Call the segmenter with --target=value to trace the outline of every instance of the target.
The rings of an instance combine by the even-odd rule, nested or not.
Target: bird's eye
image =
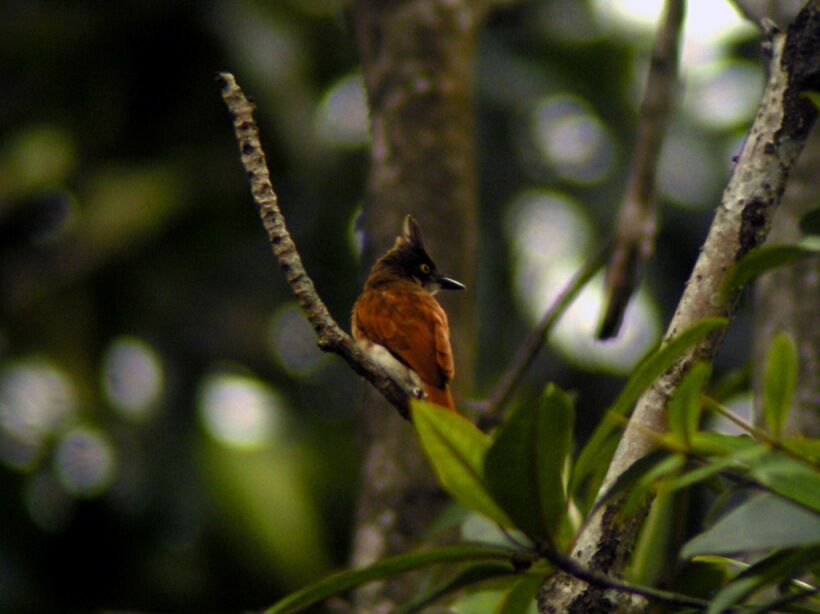
[[[420,271],[424,274],[429,274],[431,269],[430,270],[430,266],[426,263],[422,263],[420,266]]]

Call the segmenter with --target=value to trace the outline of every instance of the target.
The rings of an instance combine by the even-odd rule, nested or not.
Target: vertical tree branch
[[[625,193],[618,216],[615,246],[608,266],[605,285],[607,294],[605,309],[598,332],[598,338],[607,339],[617,335],[627,306],[639,283],[642,266],[653,254],[656,231],[656,210],[655,189],[658,160],[677,92],[679,50],[686,0],[667,0],[664,15],[657,31],[639,116],[638,135]]]
[[[707,238],[665,336],[667,340],[703,318],[711,316],[732,316],[736,300],[721,304],[716,297],[726,275],[736,260],[765,241],[774,211],[784,192],[788,175],[816,120],[818,110],[802,95],[804,91],[820,88],[820,0],[811,0],[792,23],[787,36],[775,29],[767,32],[766,48],[771,52],[770,75],[756,117],[736,166],[722,197]],[[630,466],[652,450],[652,439],[645,433],[665,431],[664,411],[668,399],[695,359],[711,361],[723,339],[719,333],[700,342],[682,357],[644,393],[639,400],[610,465],[602,487],[602,493]],[[574,556],[583,566],[612,575],[621,574],[649,505],[623,522],[615,522],[618,500],[603,506],[589,519],[574,545]],[[635,607],[563,573],[558,573],[546,582],[539,595],[539,613],[586,612],[612,612]]]
[[[773,337],[781,332],[788,332],[795,342],[798,353],[798,377],[793,406],[789,416],[787,431],[809,437],[820,438],[820,326],[806,324],[815,321],[820,303],[820,256],[815,255],[761,277],[756,284],[753,366],[756,422],[762,425],[762,397],[766,359]],[[799,226],[802,216],[818,206],[818,187],[820,183],[820,131],[814,130],[792,174],[780,210],[773,223],[770,237],[773,242],[796,242],[803,237]]]
[[[372,146],[366,199],[363,207],[364,261],[365,268],[392,243],[405,214],[411,213],[421,222],[427,247],[440,270],[467,284],[468,293],[441,298],[450,321],[456,369],[454,390],[457,406],[470,386],[475,328],[475,285],[477,230],[477,210],[474,135],[473,81],[476,32],[485,6],[466,0],[406,0],[398,3],[379,0],[347,0],[348,18],[358,44],[370,111]],[[367,397],[364,413],[368,449],[363,473],[353,557],[355,566],[410,548],[447,501],[436,484],[411,430],[383,409],[382,404]],[[395,605],[407,601],[419,578],[406,576],[357,593],[356,612],[390,611]]]

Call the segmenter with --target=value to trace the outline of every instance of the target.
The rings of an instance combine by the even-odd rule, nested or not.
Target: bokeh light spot
[[[715,155],[698,136],[675,129],[667,138],[660,156],[658,172],[658,185],[660,193],[666,198],[678,205],[695,208],[707,207],[716,204],[710,200],[719,195],[719,182],[724,176],[722,172],[724,169],[717,159]]]
[[[531,322],[537,322],[584,260],[591,248],[591,226],[580,204],[559,193],[531,190],[519,195],[510,207],[506,227],[515,258],[514,284],[517,296]],[[620,335],[615,339],[604,342],[596,341],[594,335],[601,313],[603,299],[602,274],[587,285],[556,326],[549,342],[569,361],[585,368],[620,374],[628,373],[660,336],[660,323],[656,308],[646,292],[640,292],[627,309]]]
[[[76,394],[70,379],[60,368],[43,359],[33,358],[8,363],[0,372],[0,428],[2,432],[2,443],[0,453],[4,462],[20,469],[29,469],[37,459],[46,439],[62,429],[74,415],[76,410]]]
[[[681,64],[684,75],[724,56],[731,41],[755,34],[755,26],[743,17],[727,2],[711,0],[691,0],[687,4],[683,29],[683,42],[681,52]],[[626,39],[633,38],[636,34],[644,36],[648,53],[652,35],[662,15],[663,3],[659,0],[594,0],[593,9],[601,27]]]
[[[619,375],[627,375],[632,371],[640,359],[659,341],[661,333],[660,316],[647,291],[640,290],[627,307],[618,337],[605,341],[596,340],[595,335],[604,305],[603,275],[599,275],[585,287],[571,308],[561,319],[557,325],[551,342],[569,361],[586,369],[604,371]],[[565,280],[569,279],[572,272],[567,270]]]
[[[331,86],[322,99],[316,112],[315,125],[317,136],[328,145],[340,147],[356,147],[364,145],[369,141],[367,106],[365,93],[361,75],[356,73],[344,77]]]
[[[218,373],[207,376],[201,385],[199,399],[199,408],[201,420],[207,433],[220,443],[232,447],[246,449],[259,449],[269,444],[281,433],[285,405],[283,399],[271,388],[256,378],[244,375],[229,373]]]
[[[605,126],[582,100],[566,95],[559,95],[545,98],[535,107],[532,118],[532,128],[536,146],[545,165],[551,168],[562,178],[579,183],[593,183],[604,179],[611,169],[614,157],[612,140]]]
[[[683,109],[702,126],[712,129],[727,129],[745,123],[752,119],[759,102],[764,83],[763,68],[750,62],[733,61],[720,63],[704,74],[692,78],[683,101]]]
[[[144,419],[151,415],[156,408],[163,391],[164,381],[163,371],[160,357],[150,345],[137,338],[125,336],[115,339],[108,348],[103,359],[102,374],[103,391],[110,404],[123,416],[138,420]]]
[[[110,485],[115,473],[115,455],[113,446],[105,434],[93,428],[81,426],[68,431],[58,442],[55,453],[55,471],[60,484],[71,494],[81,497],[92,497],[101,493]]]
[[[591,233],[590,223],[581,205],[566,194],[555,191],[536,189],[529,189],[520,193],[509,206],[505,222],[505,227],[515,254],[524,265],[542,269],[557,261],[568,259],[575,260],[588,246]]]
[[[304,377],[315,373],[326,361],[326,357],[317,347],[315,334],[299,308],[296,304],[290,304],[281,308],[273,315],[269,328],[269,337],[272,349],[277,361],[289,374],[300,377]]]
[[[0,173],[5,181],[0,182],[0,198],[14,198],[27,195],[35,191],[59,185],[72,173],[77,163],[77,149],[74,137],[61,126],[45,124],[27,126],[4,140],[0,154]]]

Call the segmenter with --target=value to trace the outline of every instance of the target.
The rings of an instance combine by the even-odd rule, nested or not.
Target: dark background
[[[267,606],[279,596],[345,563],[360,465],[356,407],[361,397],[361,382],[338,358],[320,355],[281,278],[250,198],[230,125],[214,76],[229,70],[256,102],[263,143],[284,214],[308,269],[331,312],[344,326],[362,280],[355,221],[363,194],[367,157],[355,51],[336,2],[295,0],[200,2],[6,2],[0,6],[0,291],[0,611],[115,609],[230,611]],[[543,0],[493,15],[480,39],[478,93],[481,250],[478,288],[469,289],[480,311],[475,398],[489,392],[549,295],[612,229],[634,137],[636,110],[652,34],[650,29],[608,22],[592,3]],[[579,437],[587,435],[634,362],[656,339],[671,314],[705,232],[759,92],[756,34],[750,29],[727,38],[718,59],[704,60],[683,81],[688,97],[672,128],[661,176],[662,223],[655,260],[644,282],[646,310],[636,312],[629,326],[639,342],[599,357],[569,324],[560,342],[542,355],[519,396],[525,399],[550,378],[578,395]],[[718,362],[722,369],[742,364],[748,354],[748,309],[743,308]],[[722,92],[751,101],[749,108],[714,122],[696,108]],[[592,327],[598,311],[578,309],[575,318]],[[752,88],[731,90],[736,67]],[[554,236],[527,240],[525,229],[552,230]],[[570,147],[591,140],[592,154]]]

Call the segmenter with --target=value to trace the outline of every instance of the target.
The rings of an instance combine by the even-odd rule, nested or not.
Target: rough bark
[[[820,437],[820,326],[815,325],[820,303],[820,256],[814,256],[764,276],[757,283],[755,294],[754,371],[755,412],[757,424],[762,424],[762,394],[766,357],[773,337],[780,332],[787,332],[794,339],[798,352],[798,379],[793,406],[786,429],[787,435],[799,433],[807,437]],[[796,242],[803,237],[798,224],[802,216],[820,205],[818,190],[820,183],[820,131],[814,130],[793,172],[782,204],[773,222],[770,237],[772,243]]]
[[[792,24],[787,36],[775,30],[767,32],[766,50],[771,54],[770,76],[756,117],[716,213],[707,238],[665,336],[667,340],[706,316],[732,316],[736,299],[721,304],[716,298],[727,273],[739,258],[765,241],[774,212],[784,192],[788,175],[816,119],[817,111],[801,93],[820,87],[820,0],[811,0]],[[693,347],[648,389],[639,400],[610,465],[601,490],[608,488],[628,467],[652,450],[652,440],[646,433],[665,431],[664,411],[667,400],[695,360],[712,360],[719,346],[723,335],[713,335]],[[605,505],[586,523],[573,549],[573,556],[585,567],[614,576],[621,574],[633,546],[649,505],[622,523],[615,521],[617,500]],[[641,607],[632,600],[598,589],[564,573],[552,575],[539,594],[539,613],[551,613],[635,611]]]

